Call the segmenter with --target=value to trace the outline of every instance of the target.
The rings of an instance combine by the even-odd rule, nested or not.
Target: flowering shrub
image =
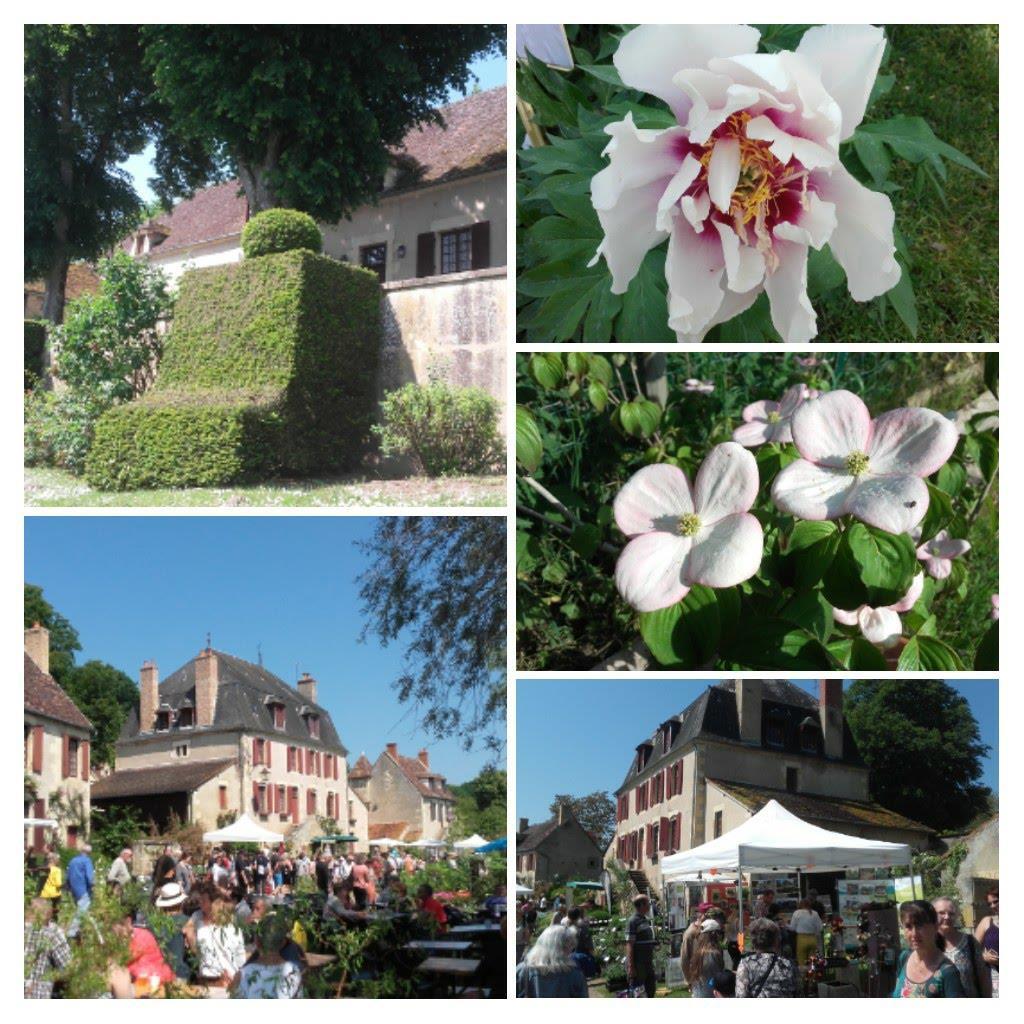
[[[808,341],[818,334],[816,302],[845,291],[855,302],[874,302],[880,318],[890,305],[913,337],[918,325],[908,246],[897,229],[890,195],[900,189],[894,164],[901,160],[917,167],[916,189],[933,188],[944,205],[949,163],[983,175],[977,163],[937,137],[925,119],[901,115],[873,120],[872,105],[892,90],[896,76],[880,72],[889,53],[884,30],[871,26],[772,26],[644,25],[632,29],[571,27],[577,71],[569,76],[530,57],[520,68],[517,91],[530,113],[533,146],[521,152],[520,329],[527,341]]]
[[[668,372],[644,357],[544,353],[532,356],[521,369],[516,448],[519,477],[517,560],[520,655],[543,636],[546,666],[559,663],[556,648],[601,619],[609,636],[605,645],[591,633],[590,667],[640,635],[648,655],[661,666],[686,669],[937,670],[995,667],[996,634],[979,614],[967,641],[952,647],[938,625],[968,596],[969,541],[954,545],[945,537],[968,538],[981,514],[992,508],[999,442],[991,411],[953,419],[931,408],[872,409],[852,390],[838,386],[832,360],[787,374],[773,393],[740,395],[730,383],[723,394],[689,391],[682,379],[691,359],[670,358]],[[752,409],[788,411],[792,440],[759,440],[748,429]],[[718,364],[720,379],[769,357],[704,357],[704,365]],[[996,361],[987,359],[985,385],[995,395]],[[669,392],[664,406],[646,395]],[[747,436],[748,449],[730,438]]]

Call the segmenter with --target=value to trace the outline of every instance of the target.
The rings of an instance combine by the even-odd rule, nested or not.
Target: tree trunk
[[[259,212],[278,206],[280,202],[276,193],[269,184],[270,178],[277,167],[282,140],[280,132],[274,131],[269,135],[263,160],[259,162],[239,163],[238,168],[239,176],[248,201],[250,217]]]
[[[65,242],[61,241],[54,246],[51,262],[45,278],[45,293],[42,317],[54,324],[62,324],[69,261]],[[58,235],[60,231],[60,224],[62,220],[66,223],[66,218],[62,214],[58,219]]]

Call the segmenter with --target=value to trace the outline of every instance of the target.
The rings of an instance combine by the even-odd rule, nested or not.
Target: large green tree
[[[82,650],[78,633],[68,620],[58,612],[54,608],[45,598],[41,586],[25,583],[24,588],[24,626],[28,628],[38,623],[50,632],[50,673],[59,683],[74,664],[76,652]]]
[[[212,160],[240,179],[252,212],[283,205],[304,210],[320,220],[334,222],[379,195],[392,146],[397,146],[411,126],[436,118],[435,109],[452,89],[464,89],[470,80],[469,62],[477,56],[504,50],[504,25],[156,25],[143,28],[147,65],[153,72],[160,97],[168,106],[176,133],[206,150]],[[164,166],[158,145],[159,190],[180,191],[181,183]]]
[[[506,834],[507,822],[507,772],[487,766],[474,778],[465,783],[449,787],[456,797],[456,806],[452,834],[456,838],[465,838],[475,833],[487,838],[494,838]]]
[[[154,93],[151,72],[145,67],[138,25],[52,25],[40,24],[24,26],[24,198],[25,242],[24,273],[28,279],[42,277],[46,287],[43,316],[56,324],[62,321],[68,265],[75,259],[93,260],[116,243],[141,219],[142,203],[121,163],[144,148],[151,138],[159,139],[165,179],[180,191],[204,183],[212,169],[207,149],[168,135],[166,111]]]
[[[912,683],[894,680],[856,680],[846,692],[845,703],[848,720],[859,749],[870,770],[871,797],[881,804],[941,831],[962,829],[987,807],[991,791],[979,782],[983,771],[982,760],[990,748],[981,741],[979,726],[965,697],[942,680],[916,680]]]
[[[458,737],[467,750],[478,741],[494,751],[504,747],[506,627],[506,530],[504,516],[456,517],[380,517],[371,539],[360,544],[369,565],[358,577],[365,621],[360,639],[373,635],[385,646],[396,642],[404,646],[404,663],[394,684],[401,702],[407,702],[419,713],[421,726],[437,738]]]
[[[616,816],[615,803],[606,791],[596,791],[581,797],[575,797],[565,794],[556,795],[549,809],[553,815],[557,814],[560,805],[568,808],[587,832],[591,834],[602,850],[606,849],[615,832]]]

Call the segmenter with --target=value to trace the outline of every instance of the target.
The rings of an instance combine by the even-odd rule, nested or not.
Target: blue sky
[[[455,741],[432,742],[416,727],[415,716],[398,704],[390,686],[401,665],[402,648],[357,643],[362,624],[356,578],[366,563],[355,542],[373,535],[374,519],[369,517],[245,516],[219,517],[39,517],[26,517],[25,580],[43,587],[45,598],[77,628],[83,648],[78,662],[96,659],[112,663],[138,683],[138,668],[146,658],[156,660],[162,678],[199,653],[209,630],[214,647],[255,663],[261,649],[265,667],[291,685],[306,670],[319,681],[318,699],[329,711],[353,761],[364,749],[373,760],[388,741],[398,742],[400,751],[414,753],[426,744],[433,764],[455,784],[469,780],[488,760],[483,751],[463,752]]]
[[[627,679],[592,677],[585,680],[518,680],[516,691],[516,818],[527,817],[533,822],[548,819],[551,800],[557,792],[580,796],[599,790],[614,791],[625,777],[635,745],[650,735],[657,725],[683,709],[715,680],[660,680],[631,677]],[[998,687],[995,680],[948,680],[967,699],[980,726],[982,740],[991,747],[982,782],[998,792]],[[796,684],[817,695],[816,680],[792,680]]]
[[[155,154],[154,148],[150,145],[144,152],[131,157],[119,166],[127,170],[132,177],[136,191],[144,202],[149,202],[155,198],[147,183],[148,178],[153,176],[152,162]],[[507,65],[505,56],[499,56],[474,61],[470,68],[479,80],[479,89],[485,90],[505,84],[507,77]],[[460,98],[462,94],[455,90],[450,90],[448,97],[452,100]]]

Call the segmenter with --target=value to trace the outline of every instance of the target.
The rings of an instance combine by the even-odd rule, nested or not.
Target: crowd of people
[[[190,853],[172,845],[164,847],[147,879],[132,873],[133,850],[121,849],[104,877],[107,892],[116,902],[112,932],[127,945],[127,964],[109,963],[105,994],[111,998],[156,997],[172,992],[198,997],[293,998],[303,996],[303,974],[309,967],[309,937],[300,917],[291,911],[297,889],[312,896],[320,929],[349,929],[399,917],[425,937],[437,936],[460,918],[458,910],[439,901],[430,885],[415,876],[425,868],[424,861],[396,850],[336,854],[327,849],[291,855],[283,845],[249,851],[213,849],[197,871]],[[45,873],[38,895],[29,902],[25,925],[25,998],[51,998],[55,979],[72,961],[99,884],[89,844],[82,844],[62,872],[58,853],[45,850]],[[495,918],[504,913],[505,886],[497,886],[484,907]],[[75,908],[65,930],[56,921],[61,902],[68,898]]]
[[[772,891],[763,892],[756,901],[740,945],[738,914],[709,903],[701,904],[682,935],[680,945],[680,968],[692,998],[792,998],[804,995],[803,971],[821,953],[827,913],[813,889],[783,925]],[[973,932],[963,931],[958,903],[950,897],[901,903],[899,917],[904,946],[899,953],[893,997],[998,997],[998,888],[987,893],[989,911]],[[556,906],[550,923],[532,942],[537,906],[525,900],[520,903],[517,918],[517,995],[521,997],[587,997],[594,942],[579,909],[566,912]],[[623,933],[627,983],[623,995],[655,996],[657,936],[649,897],[638,895]]]

